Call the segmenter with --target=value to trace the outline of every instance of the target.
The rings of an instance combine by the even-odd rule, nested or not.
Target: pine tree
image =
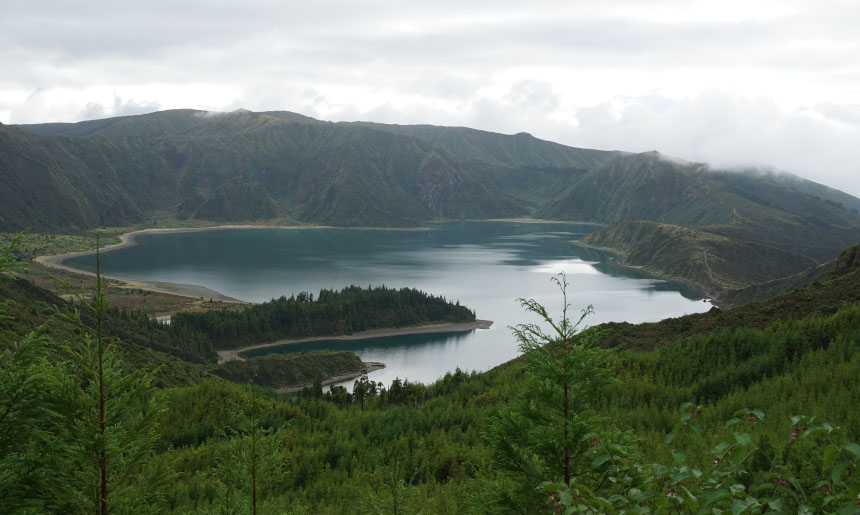
[[[0,341],[0,513],[13,513],[25,510],[51,509],[52,505],[50,491],[50,473],[55,467],[55,442],[51,435],[56,427],[56,415],[50,393],[53,374],[52,364],[47,357],[54,348],[52,342],[39,330],[31,333],[16,341]],[[0,280],[5,280],[24,265],[16,259],[14,251],[22,236],[18,235],[12,242],[0,249]],[[3,313],[12,301],[0,301],[0,321],[11,318]]]
[[[549,497],[538,489],[545,480],[562,481],[566,484],[585,479],[592,469],[585,457],[593,443],[586,437],[595,431],[597,419],[591,407],[604,389],[613,382],[606,352],[595,347],[601,334],[593,328],[581,330],[585,318],[593,312],[591,305],[583,310],[578,319],[572,320],[568,313],[567,293],[568,283],[564,274],[551,278],[560,288],[564,302],[561,317],[555,321],[544,307],[534,300],[518,299],[527,312],[537,314],[548,327],[548,332],[536,324],[521,324],[512,329],[527,362],[522,394],[492,422],[489,438],[494,464],[499,473],[499,481],[490,484],[488,493],[492,511],[528,512],[544,510],[551,507]]]
[[[155,459],[153,448],[158,440],[157,418],[163,408],[152,384],[152,373],[138,370],[127,373],[116,353],[116,342],[106,337],[103,330],[104,317],[107,307],[102,276],[100,272],[100,256],[97,248],[96,289],[90,302],[85,302],[82,295],[77,298],[94,322],[94,327],[87,326],[80,310],[72,308],[57,312],[62,318],[78,327],[79,337],[62,345],[60,350],[64,358],[57,368],[55,393],[62,423],[58,438],[62,445],[61,455],[64,465],[58,472],[57,489],[63,489],[64,511],[91,513],[159,513],[163,489],[172,477],[164,460]]]

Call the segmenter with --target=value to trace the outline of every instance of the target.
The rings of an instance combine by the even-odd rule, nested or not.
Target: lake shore
[[[320,385],[325,386],[348,380],[357,378],[365,373],[370,373],[377,370],[385,368],[385,364],[380,362],[363,362],[364,368],[361,370],[333,376],[322,380]],[[297,393],[307,387],[311,387],[313,383],[304,383],[306,384],[290,385],[274,389],[279,394],[288,394]]]
[[[320,336],[292,339],[285,339],[263,344],[259,344],[236,349],[222,350],[218,351],[218,364],[237,359],[242,359],[241,354],[248,351],[317,341],[354,341],[372,338],[421,334],[456,332],[467,332],[478,329],[489,329],[494,322],[485,320],[476,320],[472,322],[430,324],[417,326],[363,331],[347,335],[331,336]]]
[[[446,220],[457,222],[461,221],[470,222],[493,222],[516,223],[539,224],[566,224],[589,225],[601,227],[607,227],[607,224],[589,221],[553,220],[522,217],[518,218],[504,218],[482,219],[466,219]]]
[[[98,252],[103,253],[130,247],[137,245],[136,238],[142,235],[172,233],[188,233],[230,230],[265,229],[293,230],[328,229],[373,230],[421,231],[430,230],[426,227],[393,228],[379,227],[341,227],[321,225],[299,225],[289,226],[238,224],[219,225],[221,226],[177,228],[152,228],[130,231],[119,236],[121,242],[102,246]],[[235,303],[246,303],[248,302],[233,298],[201,285],[141,280],[103,274],[103,278],[121,282],[125,288],[142,290],[198,299],[199,298]],[[64,260],[97,254],[95,250],[52,255],[38,256],[33,260],[47,267],[85,276],[94,277],[96,273],[65,265]]]
[[[710,291],[702,285],[687,279],[681,277],[677,277],[662,273],[641,265],[633,265],[622,262],[628,255],[622,251],[613,248],[594,245],[583,243],[575,239],[571,243],[581,247],[608,252],[620,258],[619,265],[623,267],[644,272],[656,278],[685,284],[706,297],[709,302],[716,307],[720,307],[714,300],[718,294]]]

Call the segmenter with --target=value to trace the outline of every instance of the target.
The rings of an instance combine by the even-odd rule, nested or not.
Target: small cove
[[[608,321],[644,322],[709,310],[711,305],[692,289],[682,284],[652,278],[643,273],[620,266],[611,254],[570,243],[598,227],[586,224],[487,222],[451,222],[428,224],[429,231],[410,231],[355,229],[316,229],[294,230],[266,229],[218,230],[200,232],[140,234],[136,245],[107,252],[102,262],[102,270],[109,275],[140,280],[202,285],[234,298],[256,303],[305,291],[317,294],[321,288],[337,289],[354,284],[364,286],[413,287],[460,302],[476,311],[478,318],[494,321],[491,329],[460,333],[420,334],[350,341],[321,341],[260,350],[267,352],[298,352],[320,349],[344,349],[353,351],[364,361],[384,362],[387,368],[371,373],[373,379],[388,384],[395,377],[428,383],[457,368],[483,371],[517,356],[517,346],[507,326],[533,321],[516,302],[518,297],[535,298],[555,314],[561,309],[561,297],[549,278],[564,270],[571,284],[568,297],[574,313],[592,303],[596,314],[587,320],[590,325]],[[92,255],[66,259],[65,264],[86,270],[94,264]]]

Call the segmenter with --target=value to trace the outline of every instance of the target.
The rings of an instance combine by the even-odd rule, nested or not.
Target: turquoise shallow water
[[[282,230],[276,229],[252,229],[142,235],[137,238],[138,245],[106,253],[101,266],[106,274],[137,279],[202,285],[235,298],[255,302],[306,291],[316,294],[321,288],[337,289],[353,284],[415,287],[462,303],[476,310],[478,318],[495,321],[491,329],[471,333],[403,336],[348,342],[321,342],[277,349],[284,352],[324,348],[353,350],[365,361],[383,361],[388,367],[371,374],[372,379],[389,383],[395,376],[428,383],[458,367],[464,370],[485,370],[517,356],[516,344],[507,326],[536,321],[521,310],[516,298],[535,298],[555,313],[561,309],[561,296],[549,278],[564,270],[571,285],[567,297],[575,313],[591,303],[596,313],[587,319],[590,325],[608,321],[645,322],[708,310],[712,305],[683,284],[653,279],[639,272],[619,266],[610,254],[574,245],[570,242],[596,229],[592,225],[479,222],[430,223],[426,231],[335,229]],[[93,267],[93,256],[71,259],[66,264],[82,268]]]

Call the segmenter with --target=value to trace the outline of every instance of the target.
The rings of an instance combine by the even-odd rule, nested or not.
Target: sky
[[[242,108],[254,111],[287,110],[326,120],[465,126],[502,133],[527,132],[544,139],[580,147],[639,152],[651,150],[720,167],[761,166],[788,171],[860,196],[860,3],[855,0],[699,0],[428,1],[156,0],[144,1],[0,0],[0,123],[69,122],[177,108],[227,111]]]

